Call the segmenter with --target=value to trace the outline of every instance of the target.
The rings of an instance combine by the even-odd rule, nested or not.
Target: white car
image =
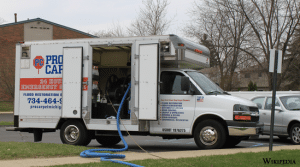
[[[273,134],[281,139],[285,139],[290,137],[293,144],[300,144],[300,95],[276,95],[274,125]],[[271,117],[272,95],[267,96],[257,96],[251,99],[255,103],[256,103],[259,109],[260,122],[264,123],[263,134],[269,135],[270,133]]]

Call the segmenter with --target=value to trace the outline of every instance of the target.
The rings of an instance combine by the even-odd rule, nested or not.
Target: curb
[[[15,112],[12,111],[8,111],[10,112],[0,112],[0,114],[13,114]]]

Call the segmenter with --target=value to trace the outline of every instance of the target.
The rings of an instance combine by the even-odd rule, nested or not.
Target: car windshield
[[[205,93],[205,94],[209,95],[220,94],[228,94],[221,89],[221,88],[208,78],[204,75],[198,72],[194,71],[190,72],[187,72],[187,73],[198,85]]]
[[[282,96],[284,97],[280,97],[280,99],[286,109],[291,110],[300,110],[300,96]]]

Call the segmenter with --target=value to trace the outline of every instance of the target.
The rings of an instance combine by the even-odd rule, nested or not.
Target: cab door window
[[[182,91],[181,90],[181,78],[183,75],[183,74],[176,72],[162,72],[161,75],[161,79],[162,85],[161,83],[160,90],[161,94],[186,94],[186,92]]]
[[[181,88],[181,78],[185,76],[181,73],[177,72],[162,72],[161,75],[161,79],[160,79],[162,83],[160,86],[160,93],[163,94],[183,95],[185,95],[189,93],[190,92],[182,91]],[[192,83],[191,86],[194,91],[195,88],[196,94],[199,92]]]

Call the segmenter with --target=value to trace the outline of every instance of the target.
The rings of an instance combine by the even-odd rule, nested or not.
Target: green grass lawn
[[[13,111],[14,107],[13,103],[14,105],[14,102],[0,102],[0,112],[7,111]]]
[[[297,164],[284,164],[283,166],[295,166],[299,166],[300,162],[300,150],[283,150],[279,151],[268,152],[252,153],[241,153],[226,155],[206,156],[194,158],[170,159],[143,160],[133,161],[129,162],[143,166],[151,166],[176,167],[188,166],[221,167],[247,167],[270,166],[282,166],[281,164],[276,164],[270,160],[286,160],[286,162],[294,162]],[[75,146],[63,144],[38,143],[24,142],[0,142],[0,160],[10,159],[33,158],[57,157],[74,156],[78,156],[83,151],[89,149],[95,149],[82,146]],[[55,167],[65,167],[69,166],[76,167],[104,167],[108,166],[113,167],[118,166],[122,166],[124,165],[107,162],[101,162],[99,163],[78,164],[66,165],[60,165]],[[264,162],[264,158],[270,161],[269,164]]]
[[[49,157],[53,157],[74,156],[79,156],[79,155],[82,151],[87,150],[87,147],[81,146],[77,146],[62,144],[43,143],[21,142],[0,142],[0,160],[9,159],[31,158]],[[88,148],[91,149],[93,148]]]
[[[146,160],[130,161],[131,163],[147,167],[190,167],[188,166],[195,167],[258,167],[283,166],[294,167],[299,166],[300,163],[299,150],[282,150],[280,151],[269,152],[251,153],[240,153],[228,155],[205,156],[201,157],[192,158],[170,159],[160,159],[156,160],[150,159]],[[54,167],[120,167],[125,165],[108,162],[100,162],[98,163],[79,164],[65,165],[58,165]],[[272,160],[285,160],[286,164],[276,164],[272,163]],[[263,158],[268,159],[270,163],[265,163]],[[287,164],[289,161],[290,159],[292,164]]]
[[[14,122],[10,122],[2,121],[1,123],[0,121],[0,125],[14,125]]]

